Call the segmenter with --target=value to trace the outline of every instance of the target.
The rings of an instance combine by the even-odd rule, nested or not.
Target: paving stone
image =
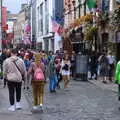
[[[119,106],[119,102],[117,100],[117,93],[110,89],[108,89],[104,87],[104,89],[99,86],[95,84],[91,84],[90,82],[71,81],[67,90],[61,89],[59,91],[58,89],[56,94],[53,94],[49,93],[48,86],[47,84],[46,87],[45,92],[45,96],[44,111],[42,112],[37,114],[33,114],[37,120],[120,120],[120,111],[118,110]],[[32,95],[31,92],[25,92],[25,94],[29,100],[30,102],[28,103],[32,104]],[[31,93],[31,98],[30,96]]]

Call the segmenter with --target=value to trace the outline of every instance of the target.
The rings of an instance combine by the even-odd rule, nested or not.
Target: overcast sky
[[[11,11],[13,13],[18,13],[20,10],[22,2],[23,3],[28,3],[26,2],[30,0],[4,0],[3,5],[7,7],[8,9],[7,10]]]

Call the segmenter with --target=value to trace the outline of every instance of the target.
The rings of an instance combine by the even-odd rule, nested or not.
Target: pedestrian
[[[71,67],[70,61],[68,56],[64,57],[63,58],[63,59],[61,63],[61,68],[62,78],[64,82],[64,88],[67,88],[68,82],[69,84],[70,74],[70,65]]]
[[[70,57],[71,69],[71,77],[74,79],[76,79],[76,56],[75,51],[72,51],[72,53]]]
[[[109,69],[109,81],[112,82],[112,78],[114,73],[115,61],[115,60],[114,56],[113,56],[111,51],[109,51],[107,56],[110,68]]]
[[[35,53],[34,56],[35,61],[31,63],[28,73],[31,75],[32,75],[32,85],[33,95],[34,101],[33,110],[37,110],[39,106],[42,110],[44,98],[44,92],[45,80],[44,73],[45,69],[44,65],[41,60],[41,55],[39,53]]]
[[[15,106],[16,107],[16,109],[21,109],[22,107],[20,102],[21,98],[21,93],[22,79],[25,79],[26,77],[26,71],[24,63],[24,61],[18,57],[17,56],[17,51],[16,49],[12,49],[11,52],[11,57],[8,58],[4,61],[3,66],[3,78],[7,80],[8,89],[9,93],[9,98],[10,104],[11,106],[7,109],[10,111],[15,111]],[[15,105],[15,101],[14,97],[16,91],[16,105]]]
[[[48,66],[48,61],[46,53],[45,52],[42,54],[42,58],[41,58],[43,65],[44,63],[45,69],[44,74],[45,78],[45,82],[47,82],[47,78]]]
[[[2,68],[4,60],[7,58],[7,49],[3,49],[2,53],[0,57],[1,67],[1,71],[3,71],[3,66]]]
[[[30,53],[26,52],[24,58],[24,63],[26,68],[27,76],[26,80],[24,82],[24,90],[25,88],[29,89],[30,85],[30,74],[29,76],[28,72],[30,65],[30,59],[29,54]]]
[[[49,63],[49,89],[51,93],[52,93],[56,92],[57,82],[58,84],[57,76],[55,68],[54,60],[54,56],[53,55]]]
[[[90,66],[91,76],[91,80],[93,77],[96,81],[97,79],[97,70],[98,62],[97,53],[94,51],[93,51],[90,57]]]
[[[55,70],[56,72],[58,82],[57,83],[57,88],[60,89],[60,83],[62,79],[62,77],[60,73],[61,65],[61,60],[59,55],[56,55],[54,62],[55,66]]]
[[[48,62],[50,62],[53,56],[53,52],[51,51],[49,51],[48,60]]]
[[[115,82],[118,86],[118,99],[120,102],[120,61],[118,61],[117,64],[115,72]]]
[[[100,76],[101,76],[103,81],[102,82],[106,84],[107,83],[107,79],[109,71],[109,64],[108,59],[106,55],[106,52],[102,52],[104,53],[99,57],[98,62],[99,60],[100,70]]]

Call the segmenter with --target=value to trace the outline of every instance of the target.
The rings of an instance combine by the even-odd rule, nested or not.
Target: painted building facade
[[[36,11],[36,30],[37,44],[38,42],[37,47],[37,49],[40,50],[45,50],[46,52],[50,51],[54,51],[55,53],[56,49],[61,49],[59,48],[54,47],[59,44],[55,42],[60,42],[55,39],[55,33],[53,32],[52,25],[53,25],[52,22],[51,18],[52,16],[55,20],[59,20],[57,22],[60,24],[63,24],[63,20],[60,20],[61,19],[63,12],[63,0],[58,1],[56,0],[37,0]],[[60,19],[59,18],[60,16]]]
[[[25,12],[23,11],[24,12],[20,12],[17,17],[17,19],[14,23],[14,44],[16,45],[22,42],[23,38],[24,31],[25,23]]]
[[[31,30],[30,21],[30,8],[28,4],[22,4],[21,6],[21,10],[18,15],[17,18],[17,19],[14,23],[14,46],[16,47],[18,45],[23,47],[27,45],[29,45],[30,48],[31,41],[30,37],[31,39],[31,32],[30,28]],[[29,31],[26,31],[26,29],[28,29],[29,27]]]
[[[31,0],[30,2],[31,16],[31,20],[30,18],[31,22],[31,36],[32,46],[30,46],[34,49],[36,49],[36,0]]]

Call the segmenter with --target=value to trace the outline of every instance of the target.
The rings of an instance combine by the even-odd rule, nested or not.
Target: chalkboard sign
[[[79,53],[76,57],[76,73],[79,74],[87,74],[88,70],[88,56],[86,55],[79,55]]]

